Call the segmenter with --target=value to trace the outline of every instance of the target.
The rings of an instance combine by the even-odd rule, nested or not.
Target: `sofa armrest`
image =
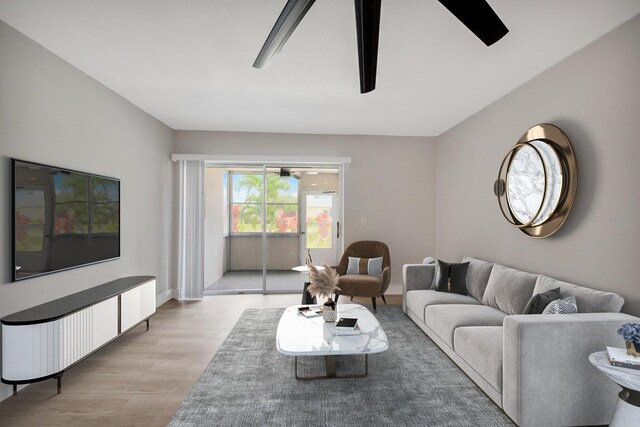
[[[405,264],[403,267],[403,309],[406,313],[406,292],[413,290],[426,290],[430,289],[435,271],[435,264]]]
[[[506,317],[503,324],[503,409],[519,426],[547,426],[608,424],[611,420],[619,387],[591,365],[588,358],[591,353],[605,350],[607,345],[621,347],[623,342],[616,332],[617,328],[626,322],[639,320],[635,317],[621,313],[579,313],[560,315],[515,315]]]

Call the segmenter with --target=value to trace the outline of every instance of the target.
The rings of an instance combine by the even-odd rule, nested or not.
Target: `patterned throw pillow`
[[[364,275],[381,275],[382,271],[383,257],[371,258],[365,258],[349,257],[349,261],[346,274],[349,275],[355,275],[359,274]]]
[[[571,296],[566,298],[562,299],[555,300],[548,304],[542,313],[543,314],[563,314],[578,313],[578,311],[575,297]]]

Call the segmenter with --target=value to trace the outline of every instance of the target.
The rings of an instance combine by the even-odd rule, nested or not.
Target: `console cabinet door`
[[[141,305],[141,297],[140,286],[135,288],[121,294],[121,332],[124,332],[136,325],[142,319],[140,307]]]
[[[156,306],[156,281],[152,280],[136,288],[121,294],[121,332],[124,332],[150,316],[155,312]]]
[[[92,346],[92,350],[97,349],[114,338],[118,335],[118,298],[116,296],[95,305],[90,308],[93,310],[93,323]]]

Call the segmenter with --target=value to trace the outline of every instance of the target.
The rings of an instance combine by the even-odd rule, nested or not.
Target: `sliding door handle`
[[[341,238],[340,237],[340,223],[338,220],[337,225],[337,239]]]

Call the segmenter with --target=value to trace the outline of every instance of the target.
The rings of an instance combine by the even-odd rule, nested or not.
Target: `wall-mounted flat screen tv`
[[[120,183],[118,179],[29,162],[12,159],[13,257],[13,281],[21,280],[72,268],[119,258],[120,254]]]

